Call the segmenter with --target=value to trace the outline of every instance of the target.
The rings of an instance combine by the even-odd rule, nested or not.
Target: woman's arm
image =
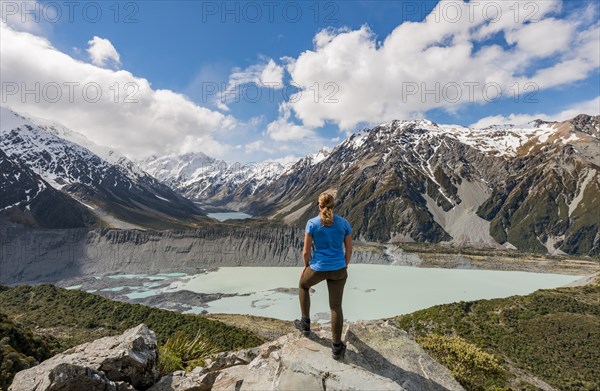
[[[345,250],[345,257],[346,267],[349,264],[352,256],[352,238],[351,234],[349,234],[344,238]]]
[[[309,234],[305,232],[304,245],[303,251],[304,267],[308,267],[310,262],[311,256],[311,251],[313,240],[312,236]]]

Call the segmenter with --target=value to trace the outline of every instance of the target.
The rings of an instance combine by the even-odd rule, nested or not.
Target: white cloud
[[[505,125],[509,124],[518,125],[523,125],[535,120],[540,119],[548,121],[562,121],[570,119],[580,114],[596,115],[600,115],[600,95],[598,97],[590,100],[577,103],[566,109],[557,113],[549,114],[540,113],[532,114],[519,114],[511,113],[509,116],[499,115],[485,117],[470,126],[477,128],[484,128],[493,125]]]
[[[284,69],[279,65],[277,65],[273,59],[269,59],[266,63],[261,63],[252,65],[244,69],[234,68],[232,74],[230,75],[228,85],[242,84],[255,83],[259,86],[266,86],[271,85],[275,88],[283,88],[283,75]]]
[[[298,161],[300,156],[317,151],[325,145],[331,144],[331,140],[325,139],[316,134],[313,130],[294,123],[290,111],[289,105],[281,104],[279,110],[279,117],[267,124],[263,123],[264,117],[256,117],[244,122],[238,121],[236,128],[237,135],[231,135],[238,141],[243,134],[249,135],[245,142],[234,147],[238,151],[237,155],[232,153],[233,159],[239,161],[253,161],[278,162],[284,165]],[[259,136],[262,129],[262,137]]]
[[[55,4],[49,6],[36,1],[27,0],[25,1],[12,1],[0,0],[0,19],[14,30],[23,31],[39,34],[43,34],[49,32],[52,28],[50,21],[55,21],[60,19],[61,15],[57,15],[58,6]]]
[[[275,88],[283,88],[283,75],[284,69],[280,66],[275,63],[271,58],[261,72],[259,80],[261,85],[272,86]]]
[[[327,120],[336,123],[343,130],[352,129],[361,124],[371,124],[421,116],[430,109],[441,109],[451,112],[468,103],[484,104],[495,101],[498,91],[503,97],[512,96],[516,89],[521,93],[528,92],[527,83],[532,83],[540,90],[564,85],[585,79],[600,67],[600,24],[596,18],[589,20],[590,7],[565,19],[556,19],[551,15],[562,7],[559,1],[519,2],[520,15],[515,15],[515,2],[475,2],[445,1],[421,22],[405,22],[396,27],[381,43],[367,25],[353,31],[325,30],[315,35],[313,49],[304,52],[286,66],[294,82],[302,91],[289,99],[289,103],[294,113],[304,126],[311,128],[322,127]],[[455,9],[460,9],[462,17],[457,21],[442,10],[450,5]],[[487,20],[482,8],[490,4],[500,10],[498,19],[490,20],[495,14],[489,10]],[[526,20],[534,4],[536,21]],[[508,45],[498,45],[497,37],[504,37]]]
[[[217,142],[213,136],[217,130],[233,128],[237,122],[233,118],[197,105],[185,96],[170,90],[152,88],[148,80],[133,75],[125,70],[114,70],[102,68],[77,60],[58,50],[45,38],[25,32],[19,32],[0,22],[0,45],[2,49],[0,64],[2,71],[2,104],[35,116],[57,120],[72,129],[81,133],[94,142],[114,148],[135,159],[153,154],[175,153],[192,150],[209,152],[216,156],[226,152],[228,147]],[[25,94],[26,90],[33,91]]]
[[[509,44],[516,44],[519,50],[535,56],[545,57],[557,52],[564,51],[572,40],[573,33],[576,25],[565,20],[561,20],[550,18],[538,22],[525,25],[523,27],[510,30],[506,32],[506,39]],[[548,32],[552,33],[552,39],[549,39]]]
[[[273,59],[269,59],[261,63],[252,65],[244,69],[238,68],[234,68],[229,78],[226,89],[221,93],[217,99],[217,107],[222,110],[229,111],[228,103],[245,99],[244,93],[247,91],[244,87],[250,84],[254,84],[254,87],[260,88],[264,87],[275,90],[284,88],[283,79],[284,68],[276,63]],[[249,94],[254,94],[254,91],[250,91]]]
[[[245,148],[245,152],[247,153],[262,152],[273,153],[273,149],[265,147],[264,142],[261,140],[257,140],[246,144]]]
[[[267,125],[266,133],[272,140],[280,141],[303,140],[309,138],[314,138],[316,135],[313,129],[304,126],[295,124],[290,120],[291,114],[290,104],[282,103],[279,108],[279,117]]]
[[[88,43],[89,47],[88,47],[87,51],[93,64],[101,67],[105,66],[107,62],[112,61],[116,65],[120,65],[120,55],[112,44],[108,39],[101,38],[95,35]]]

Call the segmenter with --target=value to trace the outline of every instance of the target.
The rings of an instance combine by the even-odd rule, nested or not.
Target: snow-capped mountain
[[[101,222],[92,211],[69,196],[55,189],[30,169],[17,161],[10,159],[1,149],[0,151],[0,202],[0,215],[9,219],[23,224],[49,228],[73,228],[86,226],[91,227],[102,226]]]
[[[147,172],[171,187],[186,198],[201,202],[206,202],[212,204],[224,204],[235,198],[242,199],[259,191],[281,175],[286,168],[279,163],[266,161],[261,163],[248,163],[244,164],[238,163],[229,164],[224,161],[215,159],[199,152],[180,155],[170,155],[162,157],[152,156],[143,160],[139,161],[140,166]]]
[[[327,157],[331,152],[330,148],[324,147],[316,153],[310,154],[296,163],[285,166],[278,162],[266,161],[259,163],[228,163],[222,160],[215,159],[199,152],[180,155],[170,155],[161,157],[151,156],[138,162],[143,169],[187,198],[206,204],[234,208],[244,204],[248,197],[255,195],[285,173],[289,171],[297,171],[300,165],[306,168],[313,166]]]
[[[430,121],[395,121],[356,133],[334,148],[328,156],[313,164],[311,157],[305,158],[263,189],[246,200],[245,211],[299,226],[318,212],[312,206],[317,195],[325,190],[337,191],[337,211],[353,222],[355,234],[367,240],[388,241],[450,242],[474,245],[516,247],[522,250],[594,254],[600,253],[599,213],[600,197],[600,118],[581,115],[569,121],[559,122],[536,121],[522,126],[495,126],[482,129],[475,129],[451,125],[438,125]]]
[[[148,158],[136,164],[117,152],[97,145],[80,134],[55,123],[23,116],[2,107],[0,138],[0,164],[2,168],[0,216],[43,227],[103,226],[164,228],[194,226],[207,221],[196,205],[184,197],[210,205],[237,207],[256,216],[268,217],[274,223],[302,226],[307,219],[317,214],[313,201],[321,191],[330,190],[337,194],[336,211],[350,219],[358,239],[382,241],[451,242],[456,244],[513,248],[528,251],[595,255],[600,254],[600,116],[581,115],[564,122],[546,122],[539,120],[520,126],[506,125],[478,129],[452,125],[439,125],[427,120],[395,121],[359,131],[330,150],[325,148],[287,167],[275,162],[255,164],[230,164],[199,153]]]
[[[200,152],[196,152],[179,155],[174,155],[160,156],[153,155],[145,159],[138,161],[138,163],[143,170],[162,182],[175,189],[179,185],[188,183],[197,178],[202,178],[208,173],[214,171],[222,171],[227,168],[227,163],[208,156]]]
[[[193,203],[175,193],[171,189],[143,171],[134,163],[119,153],[108,148],[96,145],[82,135],[57,124],[38,119],[24,117],[6,108],[1,108],[0,148],[7,157],[27,167],[38,175],[53,188],[62,191],[89,208],[107,225],[126,228],[140,227],[159,228],[194,226],[205,219]]]

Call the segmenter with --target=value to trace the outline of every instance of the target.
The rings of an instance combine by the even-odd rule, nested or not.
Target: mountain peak
[[[331,149],[327,147],[322,147],[318,152],[311,154],[309,154],[306,158],[310,160],[310,164],[313,165],[319,163],[324,160],[330,155],[332,151]]]
[[[571,125],[571,130],[577,130],[592,136],[596,138],[600,138],[600,115],[593,116],[585,114],[580,114],[575,117],[569,121]]]
[[[543,120],[539,118],[529,122],[528,124],[532,125],[534,128],[538,128],[542,126],[542,125],[546,125],[554,123],[556,122],[550,121]]]
[[[31,120],[7,107],[0,106],[0,132],[5,133],[24,125],[33,125]]]

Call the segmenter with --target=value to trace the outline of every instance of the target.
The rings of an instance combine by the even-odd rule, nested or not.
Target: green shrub
[[[54,339],[47,337],[36,335],[28,328],[11,320],[4,314],[0,312],[0,389],[9,387],[15,373],[21,370],[29,368],[50,357],[57,352],[57,344]]]
[[[181,332],[177,332],[167,340],[165,344],[159,347],[159,357],[158,368],[161,376],[174,371],[183,369],[190,370],[199,365],[204,359],[213,354],[217,353],[218,350],[209,342],[208,338],[199,331],[194,338],[189,338],[189,336]]]
[[[184,369],[183,366],[181,357],[174,352],[163,346],[165,345],[160,345],[158,351],[159,355],[157,368],[161,377],[166,374],[171,373],[175,371]]]
[[[474,345],[457,336],[450,337],[437,334],[430,334],[416,339],[439,363],[450,369],[454,377],[468,390],[489,390],[505,382],[505,371],[498,359],[494,356],[486,352]]]
[[[600,379],[597,375],[600,351],[592,341],[600,341],[600,285],[592,285],[538,291],[526,296],[515,296],[499,299],[455,303],[435,306],[406,315],[396,317],[396,325],[416,337],[424,337],[430,334],[457,336],[487,352],[501,358],[509,380],[503,386],[514,385],[518,390],[529,389],[518,384],[530,382],[528,374],[537,377],[561,391],[600,390]]]

